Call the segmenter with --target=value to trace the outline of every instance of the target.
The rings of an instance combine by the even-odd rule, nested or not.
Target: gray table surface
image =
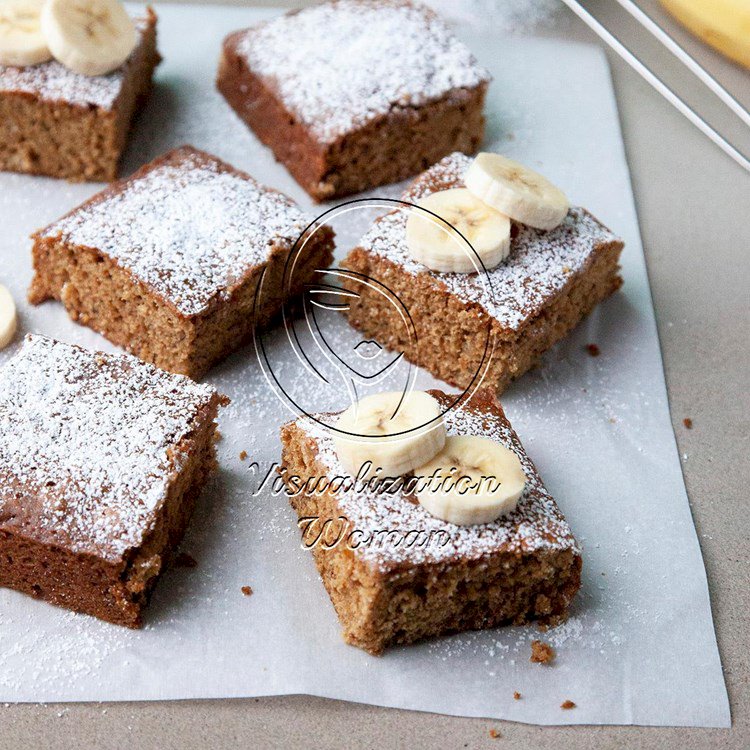
[[[687,456],[682,466],[706,565],[719,644],[732,708],[733,726],[730,730],[621,727],[543,728],[505,722],[448,717],[379,708],[301,696],[245,700],[79,705],[0,705],[0,749],[96,747],[105,748],[207,748],[304,746],[381,748],[420,747],[470,748],[515,746],[522,748],[635,748],[668,750],[718,747],[741,750],[750,748],[750,598],[749,581],[750,537],[746,518],[750,435],[750,354],[750,310],[748,290],[750,270],[750,177],[720,152],[618,59],[610,57],[643,237],[660,336],[674,426],[681,453]],[[750,76],[671,27],[687,47],[750,105]],[[632,29],[606,0],[596,0],[588,5],[616,22],[625,36]],[[572,19],[567,19],[565,37],[591,41],[592,35]],[[655,0],[640,0],[641,6],[663,20]],[[731,118],[716,112],[716,122],[729,129]],[[693,100],[707,107],[711,97],[695,92]],[[695,426],[688,432],[681,422],[690,416]],[[489,738],[491,728],[501,733],[498,739]]]

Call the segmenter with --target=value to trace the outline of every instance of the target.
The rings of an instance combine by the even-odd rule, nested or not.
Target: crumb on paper
[[[239,453],[239,458],[241,461],[245,461],[246,460],[248,456],[247,451],[243,450]]]
[[[536,663],[549,664],[555,659],[555,650],[548,644],[538,640],[534,640],[531,644],[531,654],[530,661]]]
[[[253,590],[250,586],[246,585],[241,587],[241,591],[244,596],[250,596],[253,594]]]
[[[519,700],[522,698],[522,694],[520,693],[521,692],[515,691],[513,695],[514,700],[518,701]]]
[[[493,728],[489,730],[489,734],[490,738],[495,739],[499,738],[502,736],[500,731]]]
[[[594,357],[598,357],[600,355],[601,351],[598,345],[593,343],[586,344],[586,350],[590,356]]]
[[[576,708],[576,703],[568,699],[563,702],[560,707],[564,710],[569,710],[575,708]]]
[[[693,423],[692,419],[688,417],[683,419],[683,424],[686,429],[692,429],[693,425]]]
[[[181,552],[176,555],[174,563],[175,567],[188,568],[195,568],[198,564],[196,560],[189,553]]]

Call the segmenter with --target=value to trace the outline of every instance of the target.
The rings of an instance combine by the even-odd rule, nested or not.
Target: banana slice
[[[455,272],[470,273],[493,268],[506,258],[510,250],[510,235],[511,225],[508,217],[481,202],[465,188],[455,188],[434,193],[419,201],[417,205],[438,216],[433,216],[417,209],[411,211],[406,228],[407,245],[412,256],[430,269],[442,272]],[[466,240],[474,248],[476,256],[467,245]],[[462,234],[466,241],[458,233]]]
[[[21,66],[31,66],[47,61],[52,57],[40,27],[40,14],[45,0],[0,0],[0,65]]]
[[[17,313],[14,301],[6,286],[0,285],[0,349],[7,347],[12,341],[17,329]]]
[[[569,203],[566,195],[543,176],[519,163],[498,154],[485,152],[477,155],[467,170],[464,180],[467,189],[483,202],[522,224],[547,231],[557,226],[563,221],[569,210]]]
[[[421,505],[431,514],[445,521],[459,525],[466,525],[488,523],[514,510],[525,486],[526,478],[518,456],[508,448],[488,438],[476,436],[452,436],[447,438],[444,449],[433,460],[414,470],[415,475],[421,479],[416,494]]]
[[[132,53],[137,43],[137,34],[134,23],[118,0],[47,0],[41,14],[41,27],[50,49],[55,58],[72,71],[89,76],[103,75],[120,67]]]
[[[341,414],[335,427],[349,435],[335,434],[334,443],[341,464],[352,476],[364,478],[401,476],[430,460],[441,451],[445,443],[446,434],[438,402],[428,394],[419,390],[407,393],[393,392],[374,394],[364,398]]]

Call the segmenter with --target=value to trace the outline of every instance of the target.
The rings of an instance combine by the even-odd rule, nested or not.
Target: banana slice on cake
[[[464,180],[467,189],[483,202],[520,223],[542,230],[551,230],[563,221],[569,210],[569,203],[565,194],[542,175],[512,160],[498,154],[485,152],[477,155],[467,170]]]
[[[41,27],[50,49],[55,58],[72,71],[89,76],[103,75],[120,67],[132,53],[137,43],[137,34],[134,23],[118,0],[47,0],[41,12]]]
[[[407,245],[412,256],[430,269],[442,272],[462,272],[469,273],[494,268],[507,257],[510,249],[510,219],[479,200],[465,188],[456,188],[433,193],[419,201],[417,205],[431,214],[415,209],[411,211],[406,228]],[[466,241],[471,245],[477,256],[471,250]]]
[[[0,349],[4,348],[10,344],[16,332],[17,326],[17,313],[14,301],[6,286],[0,285]]]
[[[0,0],[0,65],[29,66],[48,61],[52,56],[41,30],[40,15],[45,0]]]
[[[405,394],[401,392],[389,392],[370,395],[362,399],[341,414],[336,424],[336,429],[347,434],[335,433],[334,443],[340,463],[350,475],[362,477],[397,477],[408,473],[418,466],[430,460],[441,451],[445,443],[446,434],[438,402],[429,394],[419,391],[412,391]]]
[[[449,436],[443,449],[433,460],[413,471],[420,480],[416,493],[420,504],[431,514],[445,521],[459,525],[467,525],[488,523],[514,510],[526,484],[526,477],[517,454],[504,446],[488,438],[477,436]]]

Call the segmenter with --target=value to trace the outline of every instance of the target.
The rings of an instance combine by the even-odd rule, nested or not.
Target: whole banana
[[[750,69],[750,0],[661,0],[662,5],[683,25],[702,40],[729,58]]]

